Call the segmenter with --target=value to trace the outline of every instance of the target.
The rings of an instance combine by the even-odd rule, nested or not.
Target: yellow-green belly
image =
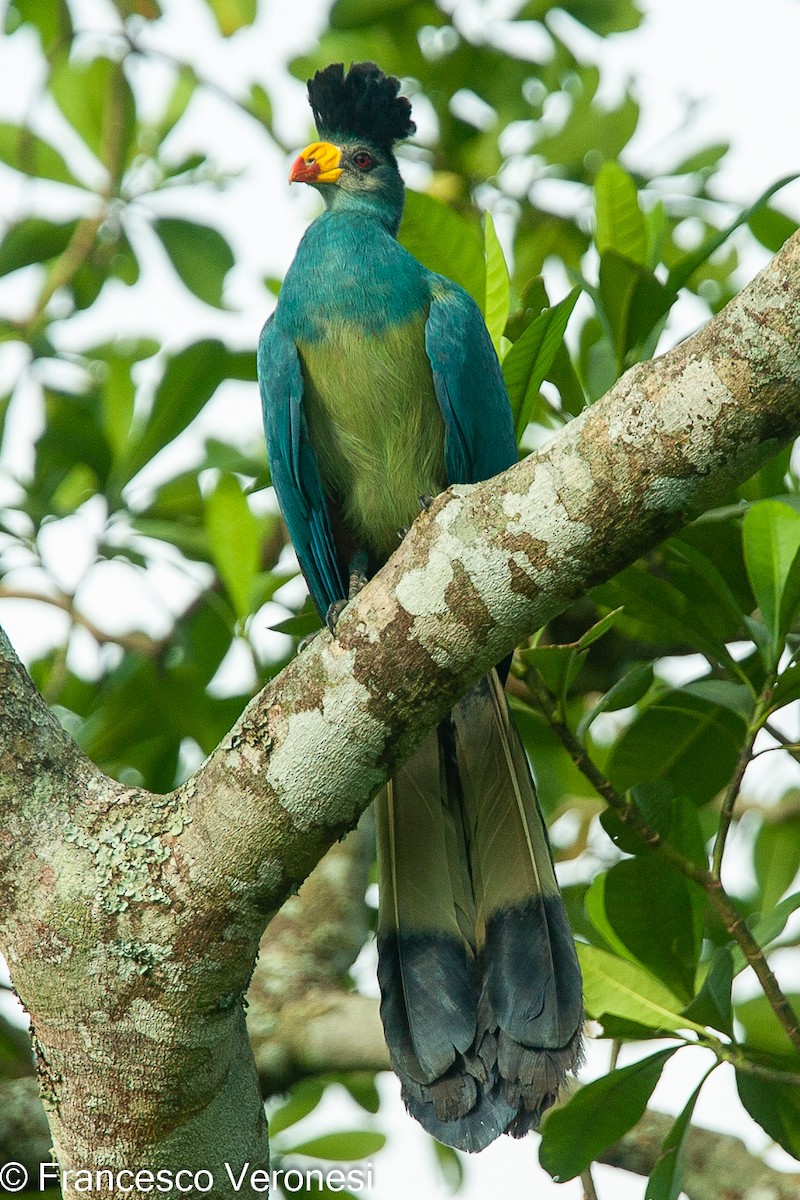
[[[444,424],[436,398],[424,341],[425,313],[420,313],[407,323],[380,334],[368,334],[353,324],[331,327],[323,340],[298,345],[304,378],[304,406],[324,488],[338,510],[354,545],[368,551],[373,567],[384,561],[398,545],[397,529],[410,525],[420,511],[419,496],[437,494],[447,485],[444,461]]]

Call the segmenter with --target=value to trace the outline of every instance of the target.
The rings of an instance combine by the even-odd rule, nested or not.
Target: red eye
[[[362,171],[368,171],[373,167],[374,161],[371,155],[365,151],[359,151],[354,154],[353,159],[354,164]]]

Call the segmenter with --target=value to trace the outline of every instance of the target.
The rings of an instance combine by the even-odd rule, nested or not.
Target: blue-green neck
[[[397,235],[403,211],[404,201],[404,186],[399,172],[395,171],[379,181],[375,180],[372,187],[355,190],[343,186],[327,185],[318,189],[323,197],[327,210],[333,213],[351,213],[375,219],[393,236]]]

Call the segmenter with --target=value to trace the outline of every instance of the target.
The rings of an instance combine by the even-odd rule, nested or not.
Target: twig
[[[18,599],[44,603],[67,613],[74,624],[86,629],[99,644],[117,644],[130,653],[135,653],[154,658],[162,652],[165,644],[140,631],[134,631],[124,634],[113,634],[101,629],[82,613],[74,608],[72,598],[62,593],[46,594],[28,589],[4,587],[0,584],[0,600]]]
[[[591,1172],[591,1168],[587,1167],[585,1171],[582,1172],[580,1176],[584,1191],[584,1200],[599,1200],[598,1194],[594,1182]]]
[[[746,735],[741,747],[734,772],[725,791],[721,807],[719,823],[712,854],[712,873],[716,879],[720,879],[725,845],[745,772],[752,758],[755,740],[764,723],[775,684],[775,675],[770,674],[758,698],[748,726]]]

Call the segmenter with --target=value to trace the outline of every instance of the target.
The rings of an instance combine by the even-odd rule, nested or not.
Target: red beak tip
[[[293,164],[289,176],[289,183],[300,182],[310,183],[317,179],[320,173],[320,167],[315,160],[306,161],[300,154]]]

